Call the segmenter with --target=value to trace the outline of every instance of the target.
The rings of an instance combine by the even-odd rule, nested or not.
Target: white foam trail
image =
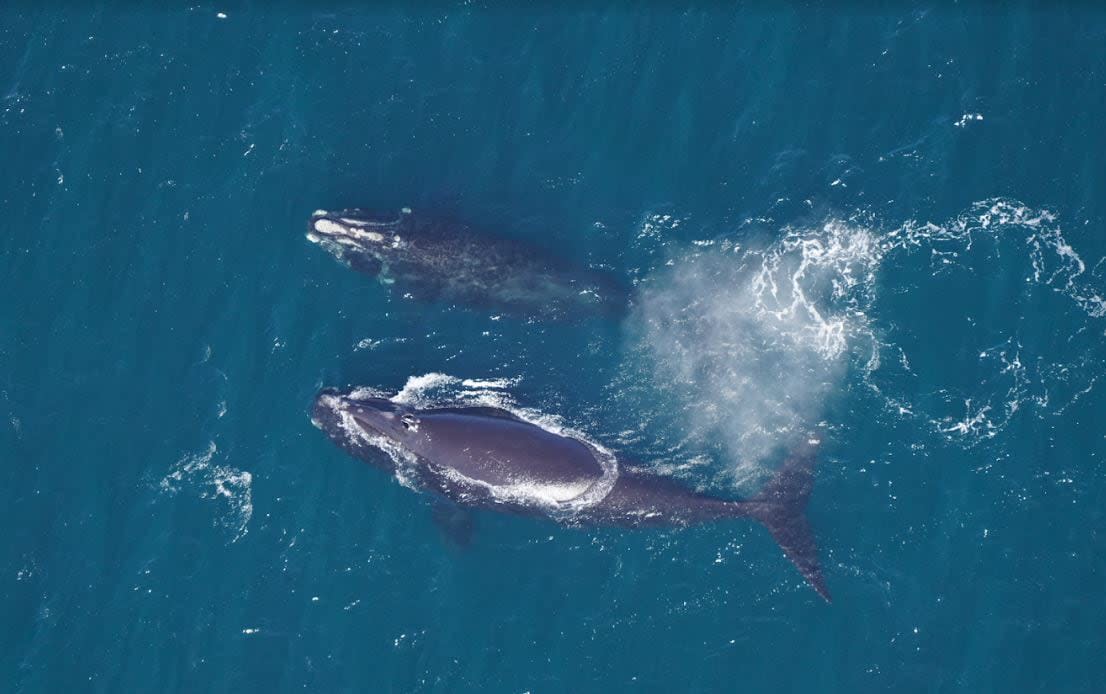
[[[174,465],[168,474],[160,481],[159,486],[164,493],[175,494],[186,488],[197,490],[201,498],[218,500],[227,506],[227,513],[219,518],[219,523],[235,532],[232,542],[236,542],[248,533],[248,524],[253,514],[252,495],[252,476],[250,472],[223,465],[212,465],[218,449],[212,440],[203,452],[183,455]]]
[[[1100,280],[1087,271],[1087,265],[1065,237],[1056,214],[1006,199],[983,200],[956,218],[942,224],[909,222],[903,225],[890,251],[930,248],[935,278],[951,273],[988,275],[994,266],[1024,273],[1024,295],[1007,297],[1010,303],[1023,302],[1027,311],[1044,312],[1025,335],[1016,325],[995,345],[981,345],[978,351],[978,384],[966,392],[964,386],[940,390],[948,411],[924,414],[934,429],[953,441],[971,445],[996,437],[1017,414],[1031,409],[1037,416],[1059,414],[1092,389],[1103,373],[1102,333],[1106,307]],[[956,310],[954,301],[948,310]]]
[[[474,389],[505,389],[517,384],[521,380],[517,378],[511,379],[499,378],[501,379],[465,379],[461,381],[462,385],[467,388]]]
[[[422,402],[434,400],[433,393],[438,390],[448,389],[461,381],[456,378],[439,372],[432,372],[422,375],[409,377],[402,389],[391,398],[396,403],[414,406],[422,406]]]
[[[948,440],[969,445],[994,437],[1027,406],[1055,414],[1090,390],[1103,372],[1101,319],[1106,317],[1105,293],[1073,246],[1065,239],[1054,214],[1003,198],[978,202],[961,215],[942,223],[908,221],[888,228],[864,213],[811,226],[783,227],[777,240],[761,248],[744,248],[724,239],[682,250],[642,282],[637,309],[628,322],[630,342],[627,371],[613,387],[620,394],[627,391],[648,424],[666,430],[661,464],[680,465],[708,450],[717,459],[726,459],[739,486],[764,477],[763,462],[779,452],[776,448],[816,423],[829,396],[843,391],[848,373],[856,373],[894,418],[913,418]],[[1074,362],[1062,362],[1047,343],[1029,344],[1013,324],[1006,339],[977,347],[981,383],[965,393],[951,384],[940,392],[940,410],[921,403],[903,380],[915,377],[907,350],[893,342],[894,326],[881,317],[880,292],[912,290],[904,281],[917,282],[917,258],[926,259],[935,282],[959,272],[984,276],[998,262],[1006,269],[1024,266],[1027,291],[1050,290],[1068,302],[1051,321],[1071,335],[1060,335],[1066,352],[1078,347]],[[651,216],[639,237],[656,239],[656,222]],[[963,310],[951,296],[945,311]]]

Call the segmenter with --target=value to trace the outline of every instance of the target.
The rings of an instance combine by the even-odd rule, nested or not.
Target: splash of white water
[[[1063,234],[1054,214],[1003,198],[979,202],[958,217],[943,223],[911,221],[888,228],[863,213],[810,226],[784,227],[775,241],[759,248],[747,248],[722,238],[671,254],[662,269],[644,280],[636,309],[628,322],[630,341],[627,374],[613,387],[638,391],[638,406],[656,402],[646,420],[664,420],[663,410],[680,413],[671,427],[677,441],[668,448],[674,458],[692,458],[706,448],[726,459],[739,487],[764,479],[764,461],[817,422],[829,397],[844,390],[851,372],[881,400],[886,411],[896,417],[915,418],[932,433],[967,446],[996,436],[1026,405],[1055,413],[1085,394],[1103,373],[1100,345],[1106,306],[1100,284]],[[911,292],[903,277],[917,277],[917,259],[928,260],[931,278],[941,282],[951,273],[979,273],[981,263],[993,263],[1002,252],[1003,267],[1024,268],[1028,290],[1050,290],[1066,300],[1071,324],[1063,329],[1096,336],[1073,363],[1061,361],[1041,345],[1028,345],[1014,335],[976,347],[981,385],[966,394],[952,384],[938,392],[939,406],[927,405],[901,383],[900,375],[913,376],[909,351],[893,341],[895,330],[880,313],[881,293]]]
[[[234,533],[232,543],[248,534],[248,525],[253,513],[252,496],[252,476],[250,472],[225,465],[214,465],[213,461],[217,453],[216,443],[212,440],[203,452],[183,455],[158,485],[163,493],[175,494],[184,489],[196,490],[202,499],[215,500],[224,505],[228,511],[218,521]]]

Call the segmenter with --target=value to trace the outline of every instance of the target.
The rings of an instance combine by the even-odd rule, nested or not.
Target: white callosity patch
[[[378,231],[367,230],[360,228],[360,224],[350,223],[345,224],[336,222],[330,219],[323,218],[315,220],[313,227],[316,234],[331,238],[339,242],[354,240],[363,240],[375,243],[383,242],[386,236]]]
[[[215,442],[210,442],[204,452],[185,455],[179,459],[167,475],[161,480],[159,487],[164,493],[175,494],[186,489],[197,490],[201,498],[215,500],[227,506],[227,513],[220,518],[220,523],[234,532],[233,542],[246,536],[253,511],[252,498],[252,473],[229,466],[212,464],[218,450]]]
[[[385,264],[381,271],[386,274],[387,255],[409,248],[409,243],[401,236],[393,232],[390,225],[349,218],[340,218],[336,221],[332,218],[317,216],[326,213],[320,210],[316,214],[306,235],[309,241],[317,244],[341,262],[348,265],[349,261],[347,254],[366,254]],[[389,285],[393,280],[382,273],[379,281]]]
[[[892,417],[920,421],[934,434],[967,446],[997,435],[1015,415],[1030,406],[1042,413],[1058,413],[1091,389],[1102,375],[1101,343],[1106,306],[1100,281],[1064,237],[1055,215],[1007,199],[984,200],[947,223],[909,222],[887,228],[864,213],[811,226],[784,227],[778,240],[760,248],[745,248],[724,238],[670,255],[666,265],[643,282],[637,308],[627,324],[631,338],[626,370],[614,388],[643,413],[643,422],[662,422],[671,410],[680,412],[658,449],[662,464],[676,464],[708,450],[724,458],[740,487],[765,478],[764,461],[779,452],[776,448],[817,423],[829,395],[842,392],[853,372]],[[940,388],[936,401],[915,395],[914,348],[895,343],[898,328],[882,309],[881,298],[920,289],[917,259],[928,260],[929,275],[940,289],[951,278],[985,277],[995,264],[1024,270],[1024,290],[1036,298],[1052,295],[1058,313],[1051,322],[1062,335],[1024,337],[1013,322],[998,340],[983,330],[969,334],[987,342],[976,346],[978,383],[967,390],[952,382]],[[967,302],[953,301],[935,308],[966,325],[980,323]],[[950,339],[938,333],[930,341]]]

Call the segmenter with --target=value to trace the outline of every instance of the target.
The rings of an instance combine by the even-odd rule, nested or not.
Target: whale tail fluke
[[[829,603],[831,599],[824,579],[812,530],[806,515],[806,509],[813,484],[813,466],[820,443],[820,436],[810,436],[802,447],[793,452],[773,480],[768,483],[757,496],[745,503],[746,513],[762,523],[810,585]]]

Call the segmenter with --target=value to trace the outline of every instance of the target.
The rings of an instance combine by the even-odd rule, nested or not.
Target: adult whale
[[[390,469],[404,484],[443,496],[463,506],[488,508],[515,514],[547,516],[566,525],[610,525],[626,527],[680,526],[736,518],[751,518],[763,524],[810,585],[828,602],[830,598],[817,557],[817,549],[804,511],[812,488],[812,466],[819,442],[812,438],[803,443],[759,494],[749,500],[729,500],[698,493],[668,479],[616,461],[610,453],[586,441],[546,430],[503,409],[484,407],[451,407],[416,409],[385,398],[327,389],[317,394],[312,422],[351,455]]]
[[[317,210],[309,220],[307,236],[352,268],[378,277],[383,284],[392,284],[415,299],[482,306],[510,314],[547,319],[565,319],[588,315],[619,314],[625,309],[629,294],[628,288],[610,274],[574,266],[524,241],[476,232],[467,225],[414,214],[410,208],[403,208],[395,219],[382,219],[357,208],[335,212]]]

